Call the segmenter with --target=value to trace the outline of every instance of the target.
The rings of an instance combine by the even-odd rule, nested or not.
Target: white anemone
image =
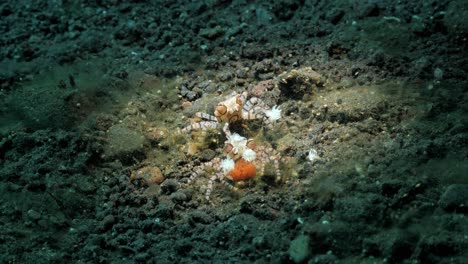
[[[281,111],[282,111],[279,107],[275,105],[269,110],[265,110],[264,112],[268,119],[272,122],[273,122],[280,119],[281,117]]]
[[[229,172],[234,169],[235,165],[234,161],[230,158],[229,157],[227,158],[223,160],[222,159],[221,165],[221,169],[222,167],[223,172]]]

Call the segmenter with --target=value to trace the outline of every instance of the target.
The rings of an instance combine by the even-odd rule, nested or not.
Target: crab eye
[[[246,143],[247,148],[254,150],[254,151],[257,150],[256,145],[253,140],[254,139],[248,139],[247,144]]]
[[[227,144],[224,149],[224,153],[227,154],[231,152],[233,148],[234,147],[230,144]]]
[[[237,155],[238,153],[238,149],[236,148],[232,148],[232,152],[231,150],[232,154]]]
[[[236,115],[234,115],[230,117],[229,120],[230,123],[237,122],[235,121],[239,120],[239,117]]]

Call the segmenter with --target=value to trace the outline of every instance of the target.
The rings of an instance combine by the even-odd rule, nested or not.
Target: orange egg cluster
[[[230,172],[230,176],[233,181],[238,181],[245,180],[253,178],[256,174],[256,168],[254,164],[245,160],[241,158],[236,161],[234,169]]]

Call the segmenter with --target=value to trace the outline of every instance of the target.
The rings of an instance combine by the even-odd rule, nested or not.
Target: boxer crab
[[[197,112],[195,115],[203,120],[183,128],[181,132],[188,132],[197,129],[201,129],[216,128],[218,124],[223,123],[227,123],[227,124],[242,120],[249,120],[262,119],[268,127],[271,127],[273,122],[281,118],[281,110],[276,106],[270,109],[265,104],[262,100],[257,97],[253,97],[246,101],[248,93],[244,91],[241,95],[234,92],[225,100],[217,104],[213,115],[201,112]]]
[[[187,186],[199,176],[210,169],[215,171],[208,181],[205,193],[205,198],[209,201],[213,186],[214,181],[218,181],[231,189],[236,189],[228,180],[234,182],[251,179],[257,175],[257,168],[261,168],[259,174],[263,176],[266,163],[273,162],[275,168],[276,180],[277,182],[281,180],[281,175],[279,167],[279,162],[281,158],[280,154],[271,147],[256,146],[252,139],[245,138],[236,133],[231,134],[228,129],[225,130],[227,138],[224,149],[225,159],[221,160],[219,156],[208,162],[203,163],[195,168],[187,182]]]
[[[225,160],[217,157],[196,167],[189,178],[187,184],[190,184],[193,180],[206,171],[211,169],[215,171],[213,175],[209,179],[205,194],[206,199],[210,200],[210,195],[213,189],[213,182],[219,181],[233,190],[234,186],[227,180],[234,181],[239,181],[253,178],[257,173],[257,168],[261,168],[259,174],[263,176],[266,163],[273,162],[275,167],[276,181],[280,181],[281,177],[279,166],[280,156],[273,148],[260,146],[256,146],[252,139],[248,139],[236,133],[231,133],[229,129],[230,123],[243,120],[251,120],[262,119],[267,127],[272,127],[272,123],[281,118],[281,110],[276,106],[271,108],[267,107],[265,103],[257,97],[253,97],[247,100],[248,92],[243,92],[242,94],[234,93],[230,95],[227,99],[217,104],[213,115],[197,112],[196,116],[202,119],[202,120],[186,127],[181,130],[181,132],[188,132],[193,130],[215,128],[220,124],[224,123],[223,130],[227,139],[224,144],[224,148]]]

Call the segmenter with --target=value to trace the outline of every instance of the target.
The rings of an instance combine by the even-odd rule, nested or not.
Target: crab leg
[[[252,97],[244,104],[242,114],[242,119],[249,120],[260,119],[264,117],[263,111],[261,110],[266,108],[266,106],[263,101],[256,97]]]
[[[187,132],[193,130],[201,129],[205,129],[209,128],[214,129],[216,128],[218,123],[213,121],[200,121],[202,122],[195,123],[186,127],[181,130],[181,132]]]
[[[269,162],[273,162],[275,169],[276,179],[274,180],[279,181],[281,180],[281,172],[279,168],[279,160],[280,158],[278,153],[272,148],[268,148],[264,149],[265,148],[260,148],[258,152],[260,154],[262,162],[260,169],[260,175],[264,175],[265,164]]]
[[[206,113],[200,112],[195,113],[196,116],[203,119],[215,122],[217,122],[217,118],[214,116]]]
[[[228,139],[229,138],[232,136],[232,135],[229,128],[229,123],[225,123],[225,125],[223,127],[223,131]]]
[[[207,188],[205,194],[205,196],[206,200],[210,200],[210,196],[212,192],[213,188],[213,185],[214,181],[218,180],[219,181],[224,185],[230,189],[235,189],[233,188],[235,187],[223,179],[228,176],[226,174],[222,172],[218,172],[212,176],[211,177],[208,182]]]
[[[217,170],[219,169],[220,159],[221,158],[215,158],[211,161],[203,163],[196,168],[194,172],[193,171],[187,182],[187,186],[189,184],[205,170],[205,168],[209,167],[214,169]]]

